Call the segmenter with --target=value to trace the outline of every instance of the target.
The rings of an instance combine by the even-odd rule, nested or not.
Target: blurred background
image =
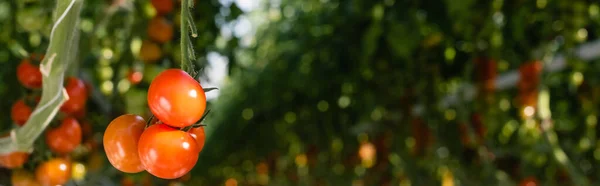
[[[195,65],[200,70],[202,87],[219,87],[218,91],[207,92],[211,113],[205,122],[207,141],[193,172],[177,180],[161,180],[146,173],[124,174],[112,167],[103,153],[102,134],[110,121],[124,112],[150,116],[146,100],[148,86],[155,75],[168,68],[179,68],[181,53],[179,46],[180,2],[176,0],[85,0],[79,26],[81,37],[77,61],[71,62],[67,75],[83,78],[91,92],[85,115],[78,120],[91,128],[79,150],[74,153],[73,185],[299,185],[406,186],[513,185],[517,186],[600,185],[600,141],[596,136],[600,96],[600,66],[600,3],[588,0],[328,0],[197,0],[192,12],[199,35],[192,39],[198,58]],[[7,113],[0,120],[2,133],[16,127],[8,114],[13,103],[21,98],[40,93],[23,88],[15,78],[17,65],[30,54],[44,53],[48,45],[54,0],[0,1],[0,112]],[[41,162],[52,156],[41,138],[24,169],[31,171]],[[10,169],[0,169],[0,184],[10,184]]]

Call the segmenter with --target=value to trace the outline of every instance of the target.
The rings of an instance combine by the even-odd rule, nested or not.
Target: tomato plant
[[[23,169],[17,169],[12,171],[11,180],[12,185],[15,186],[38,186],[40,185],[37,181],[32,173],[27,171]]]
[[[152,0],[151,2],[158,14],[162,15],[170,13],[173,10],[174,6],[173,0]]]
[[[71,177],[71,163],[69,160],[61,158],[55,158],[42,163],[36,168],[35,176],[38,182],[45,186],[49,186],[62,185],[66,183]]]
[[[11,168],[16,168],[20,167],[25,163],[26,163],[29,157],[29,153],[23,152],[13,152],[8,154],[2,155],[0,155],[0,167]]]
[[[188,131],[196,141],[196,142],[198,145],[200,151],[202,151],[203,147],[205,143],[206,138],[205,135],[204,127],[198,127],[196,128],[192,128]]]
[[[73,114],[76,113],[84,108],[86,104],[88,95],[85,83],[80,79],[74,77],[69,77],[66,81],[65,80],[66,84],[65,88],[69,96],[69,100],[68,100],[61,106],[60,110],[65,113],[69,114]]]
[[[148,37],[153,40],[159,43],[165,43],[171,40],[173,36],[173,25],[165,18],[161,16],[156,16],[150,21],[147,29]]]
[[[117,169],[123,172],[130,173],[135,173],[143,171],[144,167],[141,165],[138,153],[138,142],[145,126],[145,122],[143,118],[137,115],[127,114],[118,117],[111,121],[106,130],[103,137],[103,143],[106,154],[110,163]]]
[[[17,125],[21,126],[25,124],[32,112],[32,108],[27,105],[24,100],[25,99],[20,99],[12,105],[11,110],[11,118]]]
[[[182,176],[189,172],[196,164],[199,154],[199,148],[194,138],[189,133],[176,129],[164,124],[156,124],[147,128],[141,135],[138,146],[138,151],[140,158],[142,164],[149,173],[160,178],[167,179],[174,179]]]
[[[33,65],[30,61],[30,59],[23,59],[17,68],[17,80],[25,87],[31,89],[37,89],[41,88],[42,84],[42,75],[41,73],[38,65]]]
[[[139,58],[145,62],[148,63],[154,62],[158,60],[162,55],[162,51],[159,45],[149,40],[143,40],[142,43],[139,53]]]
[[[148,104],[151,111],[159,120],[171,126],[178,127],[186,127],[198,121],[202,116],[205,110],[206,104],[206,99],[204,91],[198,82],[183,70],[177,69],[169,69],[164,71],[154,78],[148,90]]]
[[[45,137],[46,142],[51,151],[60,154],[67,154],[71,152],[81,143],[82,139],[82,130],[77,120],[71,117],[66,117],[61,123],[59,127],[53,128],[47,130]]]

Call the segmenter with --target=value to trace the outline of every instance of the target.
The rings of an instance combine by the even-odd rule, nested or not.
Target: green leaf
[[[204,93],[209,92],[213,90],[218,90],[218,88],[216,87],[212,87],[208,88],[203,88],[203,91],[206,92]]]
[[[68,98],[66,91],[63,87],[63,81],[66,68],[67,69],[68,63],[74,60],[78,49],[79,31],[76,27],[83,0],[58,0],[54,18],[55,22],[51,34],[49,47],[46,53],[46,57],[40,65],[40,71],[42,72],[43,88],[42,94],[40,102],[31,115],[29,119],[23,127],[11,131],[10,137],[5,137],[0,139],[0,154],[5,154],[16,151],[31,152],[33,144],[35,141],[54,118],[60,107]]]

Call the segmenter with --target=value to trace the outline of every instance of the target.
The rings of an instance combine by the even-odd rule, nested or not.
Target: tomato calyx
[[[208,114],[209,114],[211,110],[209,109],[208,108],[198,122],[196,122],[196,123],[186,127],[182,128],[182,131],[186,131],[186,132],[190,130],[192,128],[196,128],[205,126],[207,126],[201,123],[205,120],[205,119]]]
[[[220,90],[216,87],[212,87],[208,88],[203,88],[203,90],[205,93],[209,92],[213,90]]]
[[[187,132],[191,129],[193,128],[204,127],[208,125],[203,124],[203,122],[211,111],[210,109],[207,109],[199,121],[189,126],[182,128],[178,128],[181,130]],[[146,122],[145,129],[155,124],[163,124],[163,122],[159,120],[158,120],[152,113],[150,117]],[[174,127],[172,128],[176,128],[178,127]]]

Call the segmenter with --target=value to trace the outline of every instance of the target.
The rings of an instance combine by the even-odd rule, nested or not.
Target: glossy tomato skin
[[[151,2],[153,6],[159,15],[163,15],[172,12],[174,5],[174,4],[173,0],[152,0]]]
[[[196,141],[196,142],[198,145],[200,151],[202,151],[203,147],[205,143],[205,138],[206,140],[205,134],[204,127],[200,127],[196,128],[193,128],[188,131]]]
[[[17,68],[17,78],[20,83],[25,87],[31,89],[38,89],[42,87],[42,75],[40,71],[39,66],[35,65],[32,64],[29,59],[23,59]]]
[[[80,125],[77,120],[71,117],[66,117],[61,123],[59,127],[48,129],[46,133],[45,138],[47,144],[50,150],[58,154],[67,154],[73,151],[77,146],[81,144],[82,138],[82,130]]]
[[[27,161],[29,157],[29,153],[23,152],[13,152],[8,154],[2,155],[0,155],[0,167],[3,167],[11,169],[20,167],[27,162]]]
[[[155,41],[159,43],[165,43],[171,40],[173,36],[173,25],[165,18],[161,16],[155,16],[149,23],[147,30],[148,37]]]
[[[60,110],[65,113],[70,114],[74,114],[81,110],[85,107],[87,101],[87,97],[88,95],[85,83],[80,79],[74,77],[70,77],[66,79],[65,84],[65,88],[69,97],[69,101],[68,99],[61,107]]]
[[[175,179],[183,176],[191,170],[195,165],[197,161],[199,153],[199,148],[194,138],[189,133],[182,131],[176,129],[164,124],[156,124],[147,128],[141,135],[138,146],[138,151],[140,158],[142,164],[149,173],[160,178],[167,179]]]
[[[32,108],[27,105],[23,99],[20,99],[12,105],[11,110],[11,118],[17,125],[22,126],[25,124],[32,112]]]
[[[36,169],[36,178],[39,183],[44,186],[48,186],[63,185],[71,178],[71,163],[69,160],[61,158],[54,158],[39,165]]]
[[[123,172],[130,173],[136,173],[145,170],[140,161],[138,153],[138,142],[145,126],[145,122],[143,118],[137,115],[127,114],[128,115],[123,115],[116,118],[109,124],[104,134],[103,139],[104,148],[109,161],[115,168]]]
[[[162,72],[154,78],[148,90],[148,104],[151,111],[160,121],[174,127],[186,127],[198,121],[204,113],[206,105],[206,99],[205,94],[200,84],[184,71],[179,69],[169,69]]]

